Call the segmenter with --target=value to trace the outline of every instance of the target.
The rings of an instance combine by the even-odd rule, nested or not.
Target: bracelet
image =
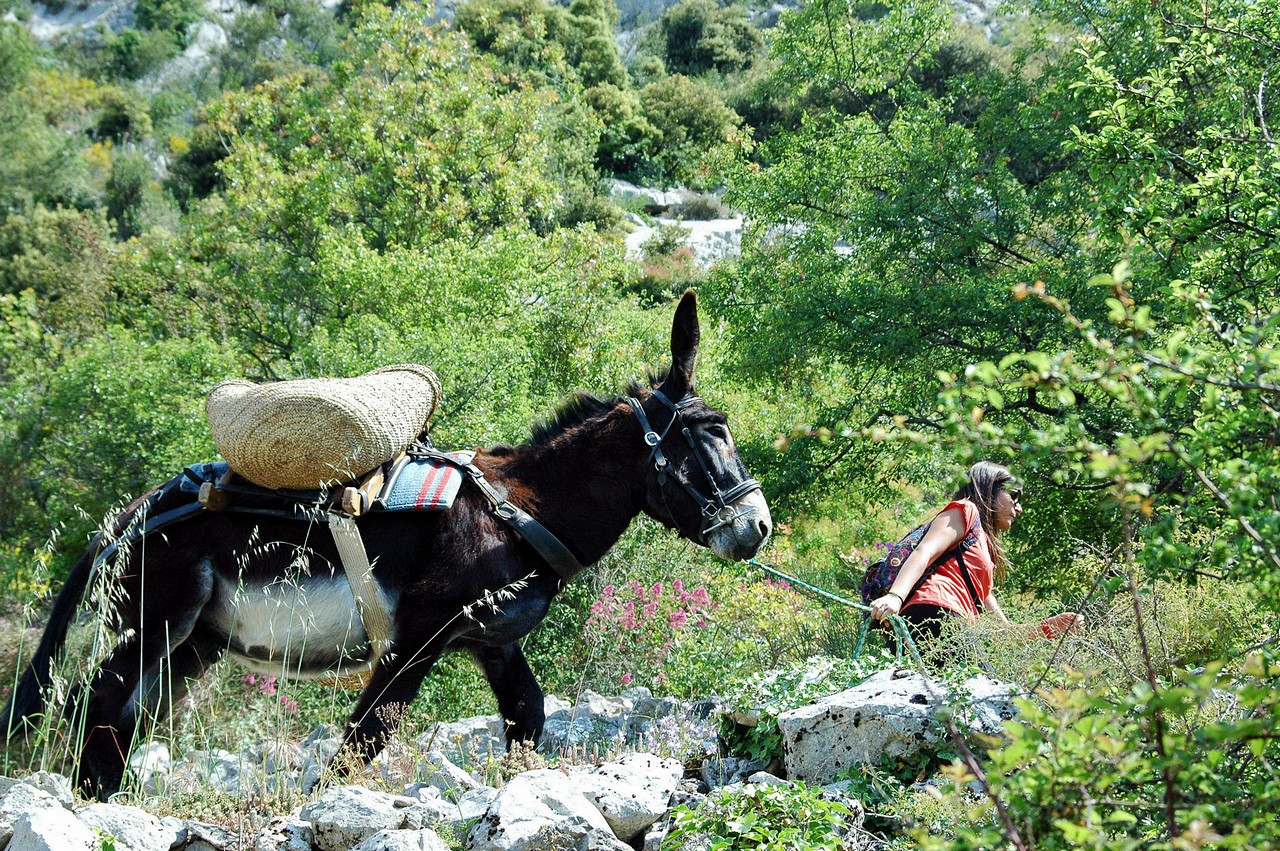
[[[906,602],[905,601],[904,598],[900,595],[890,590],[885,593],[886,596],[893,596],[899,600],[900,605]]]

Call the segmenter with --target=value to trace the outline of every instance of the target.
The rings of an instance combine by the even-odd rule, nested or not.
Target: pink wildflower
[[[673,580],[673,588],[676,594],[681,596],[685,593],[683,583],[681,579],[677,578]]]
[[[687,626],[689,618],[685,612],[681,611],[673,611],[668,618],[669,624],[672,628],[681,629]]]
[[[246,685],[253,686],[257,684],[257,676],[251,673],[244,677],[243,681]]]
[[[616,586],[612,584],[609,584],[604,587],[601,597],[611,597],[615,594],[616,590]]]
[[[659,604],[655,601],[647,604],[643,607],[643,613],[645,617],[653,618],[657,614]]]
[[[621,676],[621,684],[624,686],[629,686],[632,681],[632,674],[626,673]]]
[[[662,596],[664,590],[663,585],[659,580],[652,587],[651,592],[654,597],[658,598]]]

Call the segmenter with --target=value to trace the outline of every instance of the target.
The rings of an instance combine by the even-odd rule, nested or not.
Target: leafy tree
[[[603,125],[596,154],[596,164],[605,173],[628,174],[641,170],[659,151],[660,132],[644,116],[639,95],[635,90],[622,89],[606,82],[586,90],[582,96]]]
[[[369,6],[357,20],[343,60],[329,77],[317,73],[278,80],[210,107],[209,118],[230,154],[218,165],[227,187],[223,197],[201,212],[202,252],[226,269],[233,296],[222,301],[253,327],[251,336],[272,352],[267,360],[288,356],[321,315],[343,311],[351,288],[324,278],[321,270],[328,254],[339,245],[366,246],[375,251],[422,250],[456,240],[479,240],[511,226],[550,231],[567,211],[563,185],[576,169],[589,168],[595,139],[558,105],[554,93],[544,88],[511,87],[491,59],[475,53],[464,38],[441,27],[423,26],[420,8],[404,4],[395,11]]]
[[[189,26],[200,19],[203,11],[203,4],[196,0],[138,0],[134,8],[137,24],[144,30],[162,30],[171,31],[184,38]]]
[[[613,37],[620,13],[612,0],[573,0],[568,9],[568,21],[572,35],[565,48],[570,62],[577,70],[583,87],[607,83],[615,86],[625,86],[628,81],[627,73]]]
[[[91,81],[59,71],[30,68],[25,85],[8,92],[0,92],[0,211],[28,211],[41,203],[50,206],[63,205],[84,208],[92,206],[100,197],[100,185],[92,159],[83,155],[83,135],[97,89]]]
[[[27,30],[16,23],[6,20],[0,22],[0,95],[6,95],[25,83],[35,68],[36,49],[33,39]]]
[[[103,51],[104,73],[123,80],[136,80],[159,69],[164,63],[178,54],[182,48],[181,37],[173,30],[148,30],[126,29],[118,35],[109,38]]]
[[[663,12],[650,38],[656,45],[655,53],[661,57],[671,73],[696,76],[709,72],[729,74],[747,69],[760,57],[764,45],[762,33],[747,19],[745,7],[735,4],[722,6],[715,0],[683,0]]]
[[[706,153],[730,140],[741,123],[739,117],[725,105],[721,96],[711,87],[680,74],[674,74],[647,85],[639,92],[644,117],[658,132],[660,141],[654,158],[662,168],[662,175],[670,181],[702,186],[706,180],[698,175]]]
[[[901,453],[858,438],[859,430],[903,419],[923,430],[943,428],[936,407],[938,370],[960,374],[973,361],[1033,348],[1056,349],[1065,337],[1057,316],[1040,303],[1011,298],[1012,285],[1028,277],[1080,282],[1090,274],[1071,238],[1083,223],[1072,218],[1045,226],[1041,209],[1063,209],[1056,182],[1037,195],[1011,168],[1028,135],[1061,132],[1077,110],[1035,100],[1022,71],[1030,57],[1010,57],[1010,72],[983,69],[984,111],[961,120],[932,69],[951,29],[949,4],[885,3],[873,18],[857,8],[816,3],[784,18],[776,39],[772,86],[807,107],[797,122],[742,153],[728,167],[729,201],[747,214],[749,253],[740,266],[717,278],[715,303],[727,304],[735,325],[753,329],[751,346],[742,345],[741,377],[768,375],[817,403],[815,438],[798,441],[768,474],[801,505],[814,505],[824,492],[881,494],[884,479],[923,477],[929,453]],[[1035,426],[1056,414],[1055,404],[1032,387],[990,415]],[[1030,570],[1047,579],[1050,565],[1068,564],[1069,541],[1056,531]],[[1103,518],[1078,509],[1091,503],[1087,492],[1062,492],[1063,509],[1074,517]],[[1074,533],[1096,540],[1104,525],[1085,520]],[[1098,408],[1091,429],[1115,428],[1105,407]],[[1052,88],[1055,79],[1046,75],[1038,85]],[[833,27],[844,35],[828,39]]]

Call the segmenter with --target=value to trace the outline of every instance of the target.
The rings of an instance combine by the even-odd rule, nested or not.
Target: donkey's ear
[[[687,290],[676,309],[673,321],[671,343],[672,367],[666,384],[673,384],[669,389],[677,394],[672,398],[677,398],[694,389],[696,360],[698,351],[700,333],[697,312],[697,300],[694,290]]]

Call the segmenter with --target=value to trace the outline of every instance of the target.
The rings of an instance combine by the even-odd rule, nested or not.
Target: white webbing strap
[[[341,559],[343,567],[352,590],[356,606],[375,656],[380,657],[390,647],[391,621],[376,583],[372,575],[372,570],[362,538],[353,518],[342,514],[330,513],[328,517],[330,530]]]

